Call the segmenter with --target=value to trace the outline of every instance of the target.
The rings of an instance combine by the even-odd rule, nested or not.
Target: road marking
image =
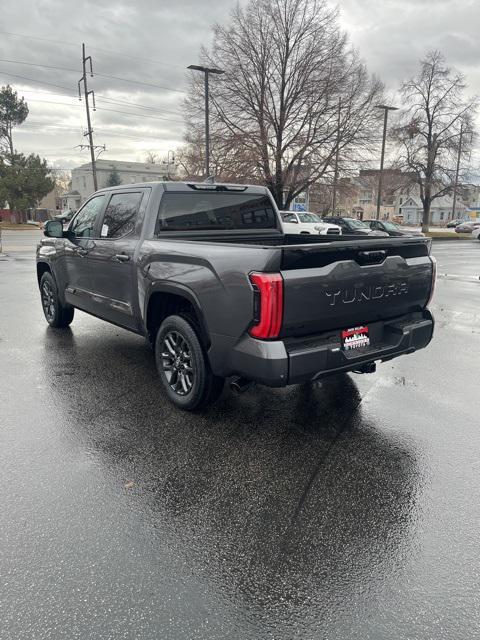
[[[443,274],[439,273],[437,277],[442,279],[451,280],[457,280],[471,282],[475,282],[480,283],[480,276],[475,276],[452,274],[446,274],[448,273]]]

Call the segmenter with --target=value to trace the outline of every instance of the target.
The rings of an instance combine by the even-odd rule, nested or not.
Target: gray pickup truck
[[[201,183],[161,182],[114,187],[98,191],[80,208],[66,230],[58,219],[47,222],[37,252],[37,275],[45,318],[52,327],[66,327],[72,322],[75,308],[147,337],[154,347],[158,373],[168,396],[179,408],[190,410],[208,405],[219,396],[227,377],[238,391],[254,382],[275,387],[315,380],[330,374],[348,371],[373,372],[376,364],[427,346],[432,337],[434,321],[427,307],[434,289],[435,266],[429,238],[393,238],[373,237],[284,235],[275,203],[266,187]]]

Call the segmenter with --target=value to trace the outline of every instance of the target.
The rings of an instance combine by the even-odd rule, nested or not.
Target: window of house
[[[137,216],[139,209],[143,193],[141,192],[133,193],[117,193],[112,196],[106,208],[101,231],[101,237],[112,238],[117,238],[122,237],[130,233],[134,230]]]

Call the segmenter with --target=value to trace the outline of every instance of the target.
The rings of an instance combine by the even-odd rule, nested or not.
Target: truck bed
[[[204,233],[182,234],[182,243],[196,242],[218,246],[227,243],[232,245],[232,264],[238,259],[238,252],[252,248],[269,250],[268,271],[281,272],[284,285],[284,307],[281,338],[318,335],[326,331],[386,320],[422,310],[426,305],[431,292],[433,267],[430,257],[431,239],[415,237],[390,238],[366,236],[313,236],[285,235],[275,232],[251,234]],[[242,263],[248,266],[248,256],[242,255]]]

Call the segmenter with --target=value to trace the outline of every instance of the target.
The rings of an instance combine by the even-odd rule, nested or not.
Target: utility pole
[[[384,110],[384,121],[383,132],[382,145],[380,167],[378,185],[377,202],[376,219],[379,220],[380,218],[381,196],[382,194],[383,172],[384,160],[387,128],[388,112],[399,109],[391,106],[383,105],[376,105],[377,108]]]
[[[456,169],[455,178],[453,198],[452,213],[452,220],[455,219],[456,207],[457,195],[458,181],[462,148],[464,128],[462,122],[460,129],[459,145],[458,150]]]
[[[89,101],[89,96],[92,95],[93,108],[94,112],[96,110],[95,103],[95,96],[93,90],[88,91],[87,80],[87,61],[89,64],[90,76],[93,77],[92,59],[91,56],[86,56],[85,48],[85,44],[82,42],[82,61],[83,75],[78,83],[79,96],[79,100],[82,100],[81,85],[83,81],[83,92],[85,97],[85,101],[87,121],[87,130],[85,135],[87,135],[89,140],[89,144],[94,187],[94,192],[98,189],[96,168],[95,149],[93,142],[93,130],[91,124]]]
[[[190,65],[186,68],[193,70],[204,72],[204,82],[205,104],[205,160],[206,178],[210,178],[210,140],[209,117],[209,76],[211,73],[216,74],[221,74],[225,73],[223,70],[196,65]]]
[[[337,194],[338,178],[339,149],[340,141],[340,135],[341,113],[341,101],[339,98],[338,107],[337,132],[334,169],[333,193],[332,198],[332,212],[335,216]]]

